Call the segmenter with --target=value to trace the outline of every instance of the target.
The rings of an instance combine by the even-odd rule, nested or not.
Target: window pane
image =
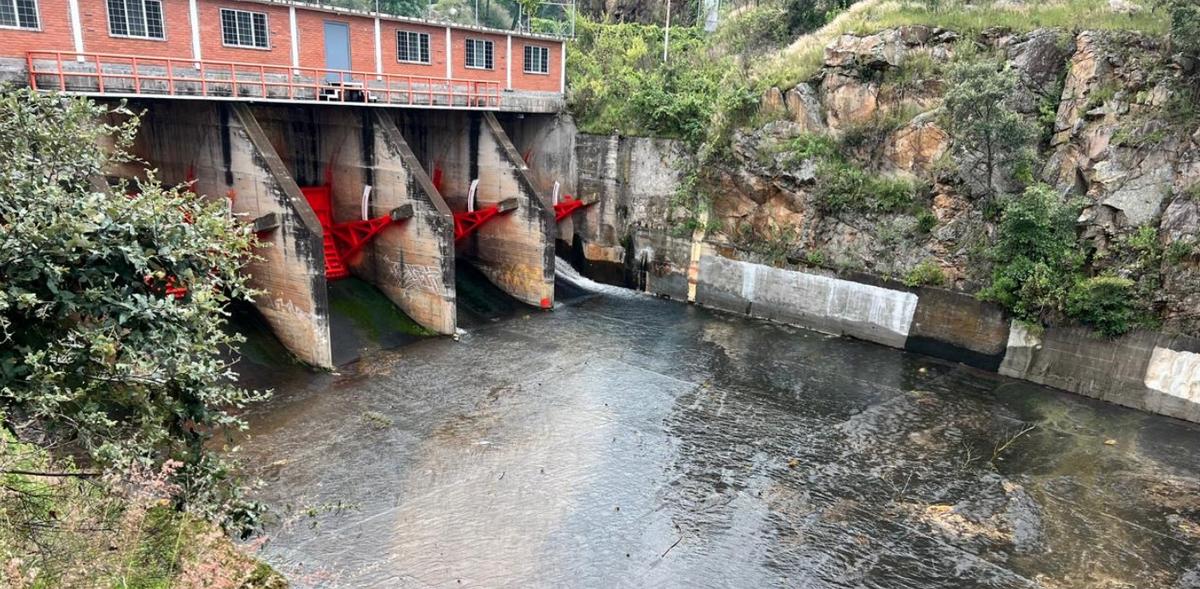
[[[127,23],[127,17],[124,0],[108,0],[110,32],[115,35],[125,35],[129,34]]]
[[[147,2],[145,7],[147,23],[147,35],[156,38],[165,38],[163,20],[160,2],[155,1],[153,2]]]
[[[142,0],[126,0],[126,25],[128,29],[128,34],[136,36],[146,36],[145,15],[143,8]]]
[[[233,11],[221,9],[221,19],[223,43],[233,45],[237,43],[236,26],[236,17]]]
[[[430,36],[427,34],[420,34],[420,61],[424,63],[430,63],[430,53],[429,48]]]
[[[269,47],[269,40],[266,19],[266,15],[261,13],[253,13],[254,31],[254,42],[257,47],[265,48]]]
[[[240,45],[247,46],[253,46],[252,23],[251,15],[247,12],[238,11],[237,16],[237,20],[238,40]]]
[[[18,23],[15,4],[10,0],[0,0],[0,25],[5,26],[18,26]]]

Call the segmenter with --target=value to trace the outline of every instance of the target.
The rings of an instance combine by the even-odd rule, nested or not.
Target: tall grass
[[[1042,0],[1020,4],[1007,0],[974,1],[960,0],[864,0],[812,35],[802,38],[773,58],[765,61],[754,73],[760,87],[776,86],[788,88],[813,77],[821,68],[824,46],[841,34],[865,35],[904,25],[925,25],[945,28],[966,36],[975,36],[987,28],[1000,27],[1017,32],[1025,32],[1041,28],[1057,28],[1067,30],[1121,30],[1134,31],[1153,36],[1165,36],[1170,28],[1169,18],[1165,11],[1145,9],[1134,14],[1119,14],[1110,8],[1108,0]]]

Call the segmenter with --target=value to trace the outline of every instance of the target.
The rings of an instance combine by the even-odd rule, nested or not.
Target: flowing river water
[[[397,349],[372,351],[333,375],[246,364],[247,378],[276,387],[276,398],[250,413],[251,431],[239,452],[264,482],[257,494],[275,513],[262,554],[297,587],[863,587],[898,588],[1041,587],[1053,588],[1200,587],[1200,426],[1142,413],[896,350],[610,289],[588,294],[565,288],[553,313],[519,310],[504,320],[481,320],[458,338],[425,338]]]

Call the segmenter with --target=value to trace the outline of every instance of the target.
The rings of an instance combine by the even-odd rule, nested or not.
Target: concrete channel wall
[[[254,303],[282,343],[301,360],[317,367],[333,367],[329,329],[329,311],[325,277],[321,227],[292,176],[248,106],[234,103],[193,103],[162,101],[147,109],[134,151],[156,169],[166,183],[181,183],[194,176],[196,192],[216,198],[228,197],[233,212],[249,222],[269,214],[275,214],[279,227],[259,235],[264,245],[247,267],[251,286],[264,292]]]
[[[621,283],[667,298],[689,301],[689,268],[696,268],[694,303],[873,342],[960,363],[1150,412],[1200,422],[1200,339],[1139,331],[1117,339],[1104,338],[1084,328],[1049,328],[1035,334],[1000,309],[964,293],[928,287],[914,288],[868,276],[843,276],[815,270],[779,268],[740,258],[740,253],[704,240],[703,233],[681,237],[663,223],[669,218],[671,197],[680,188],[676,148],[663,140],[580,135],[574,141],[578,192],[598,194],[601,201],[575,229],[584,271],[623,260],[625,279],[611,280],[612,273],[591,272],[592,279]]]

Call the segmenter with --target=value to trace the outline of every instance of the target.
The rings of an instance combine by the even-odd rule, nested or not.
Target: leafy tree
[[[201,198],[182,187],[166,188],[152,176],[136,183],[120,182],[110,191],[101,178],[112,166],[135,161],[127,151],[137,131],[138,117],[123,106],[108,108],[87,100],[0,88],[0,151],[7,159],[0,173],[0,410],[7,430],[79,449],[98,465],[114,469],[153,467],[170,459],[184,463],[177,474],[186,492],[178,499],[221,503],[212,493],[223,466],[204,450],[203,441],[215,428],[243,425],[230,411],[262,397],[232,385],[231,366],[220,352],[238,339],[226,331],[226,303],[252,295],[239,271],[256,244],[248,224],[230,216],[224,203]],[[168,288],[187,289],[176,297]]]
[[[980,298],[999,303],[1020,319],[1034,323],[1043,323],[1061,314],[1069,291],[1079,275],[1084,260],[1078,248],[1075,230],[1076,209],[1068,205],[1047,185],[1033,185],[1006,205],[999,223],[996,242],[988,251],[993,265],[991,285],[980,292]]]
[[[986,59],[965,59],[954,65],[950,71],[951,86],[946,94],[943,122],[952,138],[954,154],[962,167],[961,172],[964,178],[981,178],[984,185],[984,197],[989,203],[998,192],[997,179],[1002,174],[1012,174],[1029,163],[1033,143],[1038,135],[1033,125],[1008,105],[1007,100],[1016,92],[1018,79],[1015,71]]]

